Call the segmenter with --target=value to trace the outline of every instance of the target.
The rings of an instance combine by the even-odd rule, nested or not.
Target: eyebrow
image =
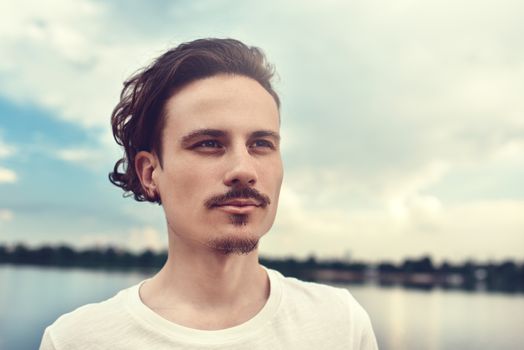
[[[278,133],[268,130],[258,130],[260,131],[256,131],[251,134],[250,138],[269,137],[274,138],[278,143],[280,140],[280,136]]]
[[[223,130],[215,129],[200,129],[193,131],[186,135],[182,137],[181,142],[181,146],[185,147],[189,146],[193,140],[199,137],[206,136],[221,138],[225,137],[229,134]],[[278,143],[280,140],[280,135],[274,131],[268,130],[257,130],[250,135],[250,138],[269,137],[274,138]]]

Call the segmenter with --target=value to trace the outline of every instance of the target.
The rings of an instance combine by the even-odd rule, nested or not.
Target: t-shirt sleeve
[[[44,332],[39,349],[40,350],[56,350],[56,349],[53,343],[48,329],[47,328]]]
[[[374,333],[370,319],[367,313],[363,310],[365,314],[365,320],[363,323],[363,327],[360,342],[360,350],[378,350],[378,346],[375,334]]]
[[[377,341],[375,336],[370,318],[366,311],[351,294],[349,291],[345,290],[347,296],[349,300],[350,309],[352,314],[353,327],[355,338],[352,348],[360,350],[378,350],[378,346]]]

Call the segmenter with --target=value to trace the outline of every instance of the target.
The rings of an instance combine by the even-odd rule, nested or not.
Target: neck
[[[187,320],[200,315],[188,315],[192,310],[197,309],[201,312],[215,314],[214,327],[222,323],[217,319],[216,314],[233,314],[238,315],[236,320],[229,319],[223,323],[228,325],[240,323],[254,316],[263,306],[269,296],[269,283],[266,271],[258,264],[258,253],[256,249],[250,253],[241,255],[235,254],[224,255],[222,252],[214,251],[210,248],[201,246],[196,248],[177,241],[170,235],[168,258],[163,268],[150,280],[142,286],[140,293],[144,303],[154,310],[178,309],[184,308]],[[174,321],[181,321],[174,317],[167,317]],[[186,325],[198,327],[197,325],[186,322]]]

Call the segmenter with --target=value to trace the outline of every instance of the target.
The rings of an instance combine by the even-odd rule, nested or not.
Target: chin
[[[237,254],[239,255],[248,254],[254,251],[258,248],[259,237],[254,235],[248,235],[231,234],[227,235],[221,236],[210,241],[208,245],[212,249],[225,255]]]

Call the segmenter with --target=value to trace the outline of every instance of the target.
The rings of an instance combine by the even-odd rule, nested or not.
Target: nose
[[[257,180],[257,172],[254,163],[255,160],[253,158],[245,148],[244,150],[240,151],[234,153],[229,160],[230,164],[228,164],[229,168],[224,177],[224,184],[229,187],[252,187],[256,184]]]

